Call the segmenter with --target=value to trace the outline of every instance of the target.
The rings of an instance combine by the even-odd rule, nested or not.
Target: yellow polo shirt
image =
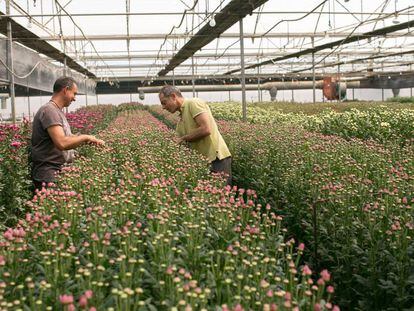
[[[185,99],[181,108],[181,115],[180,120],[177,124],[176,131],[179,137],[190,134],[199,127],[194,118],[202,113],[207,113],[209,121],[209,125],[211,130],[211,134],[199,140],[190,143],[191,148],[195,149],[200,153],[208,158],[209,162],[213,161],[217,158],[220,160],[231,156],[228,148],[218,129],[217,125],[213,117],[209,106],[203,100],[196,98],[191,99]]]

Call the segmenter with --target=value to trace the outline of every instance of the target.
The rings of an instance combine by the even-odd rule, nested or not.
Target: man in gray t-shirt
[[[69,163],[73,161],[73,149],[84,143],[93,143],[101,146],[105,142],[90,135],[83,135],[73,136],[70,129],[68,122],[62,110],[70,105],[75,99],[77,92],[77,85],[73,78],[69,77],[60,77],[54,84],[52,97],[49,102],[41,107],[36,114],[33,121],[33,126],[31,144],[32,176],[35,189],[41,189],[43,183],[47,183],[55,181],[55,175],[65,163]]]

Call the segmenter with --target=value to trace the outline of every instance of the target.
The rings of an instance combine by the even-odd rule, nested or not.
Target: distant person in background
[[[49,102],[41,107],[37,112],[33,120],[33,125],[31,141],[31,151],[30,155],[32,164],[32,178],[35,190],[42,188],[42,184],[47,184],[55,181],[56,173],[59,172],[64,164],[73,162],[74,149],[84,143],[91,143],[102,146],[105,142],[90,135],[80,135],[76,136],[72,135],[69,124],[62,110],[70,105],[75,99],[78,89],[75,80],[70,77],[62,77],[57,79],[53,87],[53,94]]]
[[[218,173],[222,172],[227,174],[227,184],[231,184],[232,177],[231,170],[231,154],[226,144],[219,131],[216,123],[213,117],[209,107],[203,100],[197,98],[189,99],[183,97],[179,89],[173,86],[166,85],[159,91],[159,99],[163,108],[172,114],[179,111],[180,119],[177,125],[176,130],[179,138],[178,143],[188,142],[191,147],[206,157],[211,164],[210,171]]]

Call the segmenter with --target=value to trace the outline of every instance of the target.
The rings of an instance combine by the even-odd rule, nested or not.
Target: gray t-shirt
[[[38,181],[51,182],[55,180],[55,173],[60,170],[63,164],[73,162],[74,150],[61,151],[55,146],[47,130],[50,127],[54,125],[60,125],[63,129],[66,137],[72,135],[69,124],[63,112],[59,108],[55,106],[53,102],[48,102],[39,109],[33,120],[33,125],[31,143],[31,157],[33,166],[32,171],[32,179]]]

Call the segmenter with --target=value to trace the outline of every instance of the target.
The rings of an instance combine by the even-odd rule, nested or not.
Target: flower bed
[[[32,197],[32,184],[30,175],[29,158],[30,141],[31,133],[31,124],[24,120],[24,122],[18,125],[6,125],[0,124],[0,227],[14,225],[19,218],[23,215],[26,209],[25,202]],[[142,105],[135,103],[124,104],[117,107],[110,105],[102,105],[85,107],[67,115],[68,120],[74,133],[95,133],[99,130],[105,128],[116,116],[121,111],[130,111],[138,109],[144,109]]]
[[[414,268],[414,219],[413,215],[414,201],[414,155],[412,149],[386,148],[375,143],[358,140],[345,140],[336,136],[329,136],[308,132],[293,126],[269,126],[224,122],[220,126],[233,156],[233,172],[235,183],[242,187],[249,187],[256,190],[259,197],[265,199],[276,207],[277,212],[284,215],[289,232],[309,246],[311,251],[306,257],[315,268],[321,265],[332,270],[338,287],[336,300],[351,309],[374,310],[401,310],[414,304],[413,272]]]
[[[162,106],[158,105],[150,105],[152,106],[147,106],[148,111],[154,116],[165,124],[171,129],[175,129],[177,122],[178,124],[179,118],[178,113],[172,114],[162,108]]]
[[[336,113],[331,111],[327,111],[319,115],[310,117],[306,120],[305,127],[309,130],[316,131],[328,135],[337,135],[348,139],[350,138],[371,139],[384,144],[412,145],[414,141],[414,110],[405,109],[396,111],[392,109],[388,109],[385,106],[377,108],[372,108],[365,111],[360,111],[355,109],[342,113]]]
[[[96,105],[84,107],[78,109],[73,113],[69,113],[65,115],[71,127],[73,133],[78,133],[87,134],[96,133],[103,129],[107,127],[112,120],[122,111],[130,111],[138,109],[143,109],[142,104],[136,103],[126,103],[118,106],[108,105]]]
[[[30,126],[26,121],[19,125],[4,125],[0,124],[0,228],[16,223],[16,220],[24,214],[24,204],[30,197],[29,187],[31,183],[28,177],[30,173],[28,163],[28,148],[29,142]]]
[[[285,238],[280,216],[276,215],[269,206],[259,206],[255,191],[223,186],[225,182],[209,175],[207,163],[200,162],[193,152],[176,144],[170,131],[147,113],[139,112],[121,116],[100,136],[108,143],[104,149],[85,147],[82,151],[83,157],[72,167],[64,170],[56,188],[42,191],[31,202],[32,211],[14,228],[3,233],[0,251],[0,271],[2,276],[0,306],[12,308],[73,310],[77,308],[83,309],[150,310],[168,309],[187,310],[217,309],[226,310],[260,309],[269,310],[340,310],[329,301],[335,289],[330,284],[330,274],[324,269],[320,275],[301,265],[301,255],[305,247]]]
[[[412,145],[414,138],[414,111],[411,106],[407,106],[407,109],[393,109],[391,105],[381,105],[376,105],[358,106],[358,109],[354,108],[343,112],[336,112],[330,108],[318,113],[306,115],[300,111],[294,113],[290,112],[286,112],[282,109],[273,108],[269,105],[248,105],[247,112],[247,119],[250,123],[265,124],[294,124],[310,131],[319,132],[328,135],[337,135],[347,139],[359,138],[366,140],[373,140],[383,144]],[[242,112],[241,104],[216,104],[210,104],[213,113],[217,119],[232,121],[237,121],[241,120]],[[305,112],[309,113],[305,104],[303,104]]]

